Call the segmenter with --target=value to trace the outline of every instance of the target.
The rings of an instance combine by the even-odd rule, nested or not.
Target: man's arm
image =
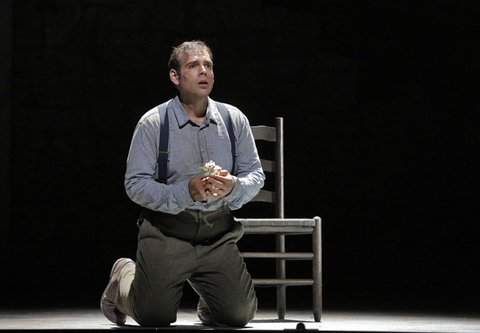
[[[248,120],[244,114],[240,112],[234,114],[232,111],[231,115],[236,127],[235,136],[236,134],[236,173],[232,176],[234,185],[231,191],[225,198],[229,205],[230,209],[234,210],[240,208],[254,197],[264,185],[265,176],[263,172],[252,132]]]
[[[181,182],[167,185],[160,183],[155,180],[155,176],[159,135],[159,120],[153,111],[141,119],[136,128],[133,136],[127,161],[125,180],[125,186],[126,192],[130,199],[141,206],[156,211],[161,211],[175,215],[194,203],[189,191],[188,181]]]

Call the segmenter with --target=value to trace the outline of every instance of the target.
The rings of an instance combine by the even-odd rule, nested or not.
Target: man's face
[[[177,85],[181,96],[186,97],[207,97],[212,91],[214,82],[213,63],[208,53],[199,51],[197,52],[192,52],[188,54],[184,58],[181,65],[181,77],[178,77],[178,73],[172,78],[172,82]]]

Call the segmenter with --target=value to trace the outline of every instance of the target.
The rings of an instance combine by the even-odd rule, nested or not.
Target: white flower
[[[210,161],[206,163],[205,164],[202,168],[201,166],[200,168],[205,174],[205,176],[214,175],[218,175],[221,169],[221,167],[217,165],[216,165],[214,161]]]

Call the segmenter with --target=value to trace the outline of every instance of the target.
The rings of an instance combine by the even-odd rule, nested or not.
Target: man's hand
[[[212,175],[204,177],[196,176],[190,180],[188,186],[191,198],[195,201],[202,201],[207,199],[207,197],[218,198],[227,196],[232,190],[234,186],[234,180],[227,170],[221,170],[218,175]]]
[[[212,175],[205,177],[206,183],[206,195],[213,198],[224,197],[228,195],[232,190],[234,186],[234,180],[231,174],[226,170],[221,170],[218,175]]]
[[[205,178],[204,177],[196,176],[189,181],[188,187],[191,198],[195,201],[202,201],[207,199],[207,182]]]

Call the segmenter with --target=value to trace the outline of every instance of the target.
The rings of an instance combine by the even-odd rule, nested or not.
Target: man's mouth
[[[201,80],[198,84],[201,86],[208,86],[209,85],[208,81],[204,80],[202,82]]]

